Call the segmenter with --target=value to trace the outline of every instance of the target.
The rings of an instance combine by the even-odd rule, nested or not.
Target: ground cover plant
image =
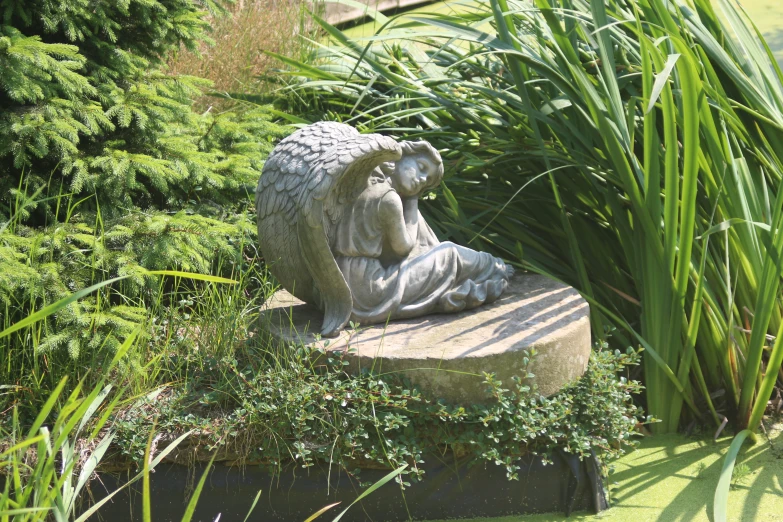
[[[493,0],[463,3],[456,14],[439,13],[391,19],[376,14],[382,28],[372,37],[353,39],[316,17],[332,42],[321,44],[307,65],[293,66],[289,109],[308,120],[337,119],[370,131],[389,132],[408,139],[425,138],[440,150],[447,164],[446,179],[425,209],[441,236],[515,260],[530,270],[545,273],[575,285],[591,303],[594,333],[612,330],[617,343],[643,345],[647,412],[660,420],[653,431],[673,431],[693,421],[720,424],[728,416],[737,430],[756,429],[780,380],[783,355],[780,299],[783,148],[783,91],[780,71],[761,37],[736,4],[728,0],[661,1]]]
[[[453,405],[428,399],[399,376],[346,375],[340,357],[303,346],[272,350],[267,343],[247,352],[240,351],[209,361],[211,371],[191,375],[186,386],[156,394],[119,413],[116,424],[118,445],[125,456],[139,465],[144,455],[145,435],[155,425],[165,443],[190,430],[195,434],[176,456],[180,461],[205,460],[217,450],[218,459],[240,465],[258,465],[276,475],[294,466],[306,468],[325,464],[338,467],[361,481],[361,466],[398,468],[409,465],[400,475],[407,485],[426,477],[421,465],[433,456],[453,453],[460,457],[470,456],[504,467],[509,479],[517,479],[520,459],[531,454],[550,459],[557,448],[587,459],[595,454],[604,466],[636,444],[634,435],[643,415],[631,398],[640,391],[639,383],[624,377],[640,358],[635,352],[621,353],[603,348],[594,352],[584,378],[551,397],[543,397],[524,383],[524,373],[516,382],[502,383],[488,374],[484,376],[492,399],[487,405]]]

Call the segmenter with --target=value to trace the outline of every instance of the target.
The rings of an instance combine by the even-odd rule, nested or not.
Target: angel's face
[[[414,197],[419,195],[431,184],[434,177],[437,176],[438,165],[428,154],[413,154],[405,156],[396,162],[392,176],[392,185],[401,197]]]

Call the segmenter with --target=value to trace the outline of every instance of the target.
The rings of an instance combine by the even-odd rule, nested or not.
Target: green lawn
[[[742,0],[741,4],[764,36],[770,48],[775,55],[779,64],[783,65],[783,3],[778,0]],[[778,520],[783,519],[782,515]]]
[[[491,521],[496,522],[593,521],[638,522],[711,521],[713,498],[725,454],[731,441],[729,436],[721,437],[716,444],[710,437],[688,438],[681,435],[665,435],[645,438],[638,450],[628,454],[615,463],[615,472],[610,476],[612,508],[597,515],[575,515],[567,519],[563,516],[547,515],[523,516],[486,519],[475,519],[469,522]],[[729,521],[783,521],[783,422],[769,430],[769,442],[762,435],[756,445],[746,444],[740,454],[735,472],[735,480],[729,498]]]
[[[764,36],[777,59],[779,64],[783,67],[783,3],[779,0],[742,0],[741,4]],[[435,11],[445,13],[453,13],[466,12],[470,7],[470,0],[447,0],[436,4],[430,4],[407,11],[408,15],[413,15]],[[381,27],[378,23],[371,22],[353,27],[346,30],[346,34],[352,38],[370,36]],[[717,2],[713,1],[717,7]]]

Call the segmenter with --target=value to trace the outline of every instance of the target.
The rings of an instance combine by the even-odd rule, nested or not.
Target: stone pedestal
[[[369,368],[379,374],[402,372],[423,395],[457,404],[481,403],[489,399],[481,372],[495,373],[507,388],[512,386],[511,376],[522,374],[523,350],[535,349],[538,353],[528,366],[541,394],[549,396],[580,377],[585,372],[591,348],[588,304],[573,288],[542,276],[525,274],[515,276],[506,292],[494,303],[456,314],[442,314],[391,322],[386,325],[360,326],[356,331],[344,330],[337,339],[320,339],[313,333],[320,331],[322,313],[300,301],[284,290],[279,291],[266,303],[262,318],[263,326],[282,342],[314,344],[332,351],[342,351],[351,371]]]

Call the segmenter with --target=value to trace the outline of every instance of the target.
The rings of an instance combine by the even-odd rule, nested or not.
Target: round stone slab
[[[524,374],[523,366],[524,350],[536,349],[537,353],[528,367],[541,394],[549,396],[585,373],[591,349],[591,342],[588,304],[574,288],[539,275],[516,275],[504,294],[494,303],[456,314],[437,314],[414,319],[394,321],[384,325],[359,326],[357,330],[344,330],[337,339],[322,339],[313,334],[321,331],[322,313],[283,290],[277,292],[265,305],[262,317],[263,325],[275,338],[288,343],[302,343],[319,346],[331,351],[340,351],[349,364],[349,371],[357,372],[366,367],[379,374],[402,373],[426,396],[457,404],[482,403],[490,398],[481,372],[494,373],[507,389],[512,386],[511,376]]]

